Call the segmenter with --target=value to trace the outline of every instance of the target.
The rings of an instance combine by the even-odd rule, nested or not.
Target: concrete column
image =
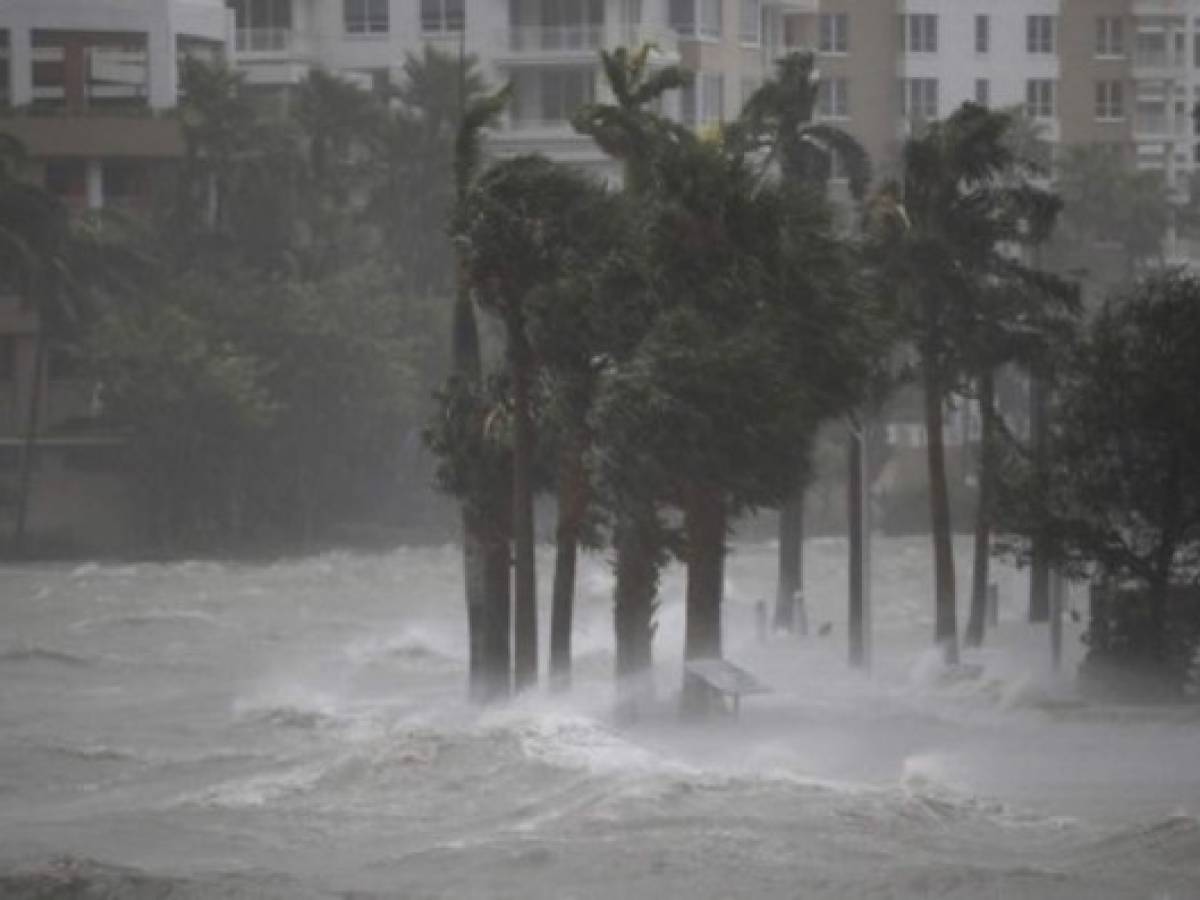
[[[33,100],[32,40],[30,28],[10,28],[9,39],[11,103],[17,107],[29,105]]]
[[[103,162],[98,159],[87,159],[85,166],[86,190],[86,198],[87,208],[93,210],[102,208],[104,204],[104,185]]]
[[[149,104],[152,109],[159,110],[173,109],[177,105],[178,81],[176,37],[169,14],[169,3],[168,14],[154,24],[147,36],[149,95]]]

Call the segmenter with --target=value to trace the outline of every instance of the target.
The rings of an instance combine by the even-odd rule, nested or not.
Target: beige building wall
[[[894,168],[900,144],[900,121],[897,79],[898,35],[898,0],[821,0],[821,15],[844,14],[848,16],[848,48],[846,53],[819,53],[818,58],[822,78],[847,78],[849,119],[838,123],[857,138],[869,152],[876,175],[885,174]]]
[[[1132,155],[1133,121],[1136,92],[1131,63],[1136,35],[1135,20],[1130,14],[1131,0],[1062,0],[1060,39],[1061,69],[1059,112],[1062,143],[1067,144],[1090,144],[1099,143],[1120,146],[1125,154]],[[1121,21],[1123,54],[1100,54],[1098,42],[1098,21],[1103,18]],[[1121,84],[1123,116],[1119,117],[1101,117],[1098,108],[1098,85]]]

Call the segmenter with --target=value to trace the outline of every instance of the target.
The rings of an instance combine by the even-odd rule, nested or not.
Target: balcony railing
[[[620,46],[636,47],[647,43],[654,44],[662,53],[674,53],[677,46],[677,39],[673,32],[636,26],[576,24],[557,26],[515,26],[497,33],[497,46],[503,48],[502,54],[518,58],[577,56],[591,58],[601,49],[610,49]]]
[[[1187,64],[1187,53],[1178,54],[1163,50],[1145,50],[1139,49],[1134,55],[1134,68],[1173,69],[1184,68]]]
[[[235,37],[235,45],[237,53],[285,53],[294,50],[297,44],[295,32],[289,28],[243,28],[237,29]]]

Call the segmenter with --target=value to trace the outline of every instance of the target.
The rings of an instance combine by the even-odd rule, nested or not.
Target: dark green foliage
[[[742,152],[762,154],[768,162],[776,162],[785,181],[821,189],[830,180],[836,158],[847,174],[851,193],[857,200],[862,198],[871,179],[871,163],[863,147],[849,134],[835,127],[813,121],[817,107],[819,80],[814,54],[807,52],[792,52],[777,60],[775,77],[766,81],[748,100],[739,119],[728,128],[727,141]]]
[[[967,103],[945,121],[932,123],[905,144],[901,182],[883,187],[874,200],[868,218],[872,260],[882,289],[892,297],[900,325],[919,361],[927,435],[932,533],[935,555],[935,640],[944,648],[948,663],[958,659],[953,551],[950,542],[951,521],[943,442],[943,402],[948,394],[1014,356],[1045,356],[1050,325],[1070,315],[1074,293],[1064,284],[1019,262],[1014,251],[1046,240],[1061,205],[1055,196],[1032,183],[1034,171],[1009,138],[1012,116]]]
[[[430,391],[447,369],[439,336],[448,333],[453,270],[445,227],[454,185],[447,155],[456,137],[435,85],[444,75],[440,60],[410,61],[411,82],[393,107],[335,76],[315,71],[297,88],[285,113],[262,115],[237,74],[191,61],[184,72],[181,117],[188,149],[175,190],[142,243],[159,267],[143,274],[134,289],[115,294],[90,341],[91,356],[106,382],[107,420],[128,433],[141,470],[149,524],[165,546],[222,547],[248,539],[282,544],[328,538],[342,521],[395,522],[404,512],[399,498],[418,495],[426,475],[415,471],[415,440]]]
[[[1028,533],[1045,523],[1057,537],[1056,557],[1076,570],[1095,563],[1107,576],[1157,585],[1194,581],[1200,573],[1200,409],[1200,355],[1194,351],[1200,338],[1200,282],[1192,275],[1169,273],[1152,277],[1106,303],[1086,333],[1060,367],[1059,394],[1051,440],[1050,468],[1044,504],[1015,502],[1031,498],[1019,488],[1032,485],[1032,473],[1021,456],[1010,456],[1006,473],[1008,527],[1018,533]]]

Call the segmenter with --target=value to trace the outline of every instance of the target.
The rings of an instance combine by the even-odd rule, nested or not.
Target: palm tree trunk
[[[691,489],[685,503],[684,522],[687,544],[686,614],[684,661],[721,657],[721,615],[727,518],[724,497],[719,488],[707,485]],[[694,677],[685,674],[681,699],[681,713],[686,716],[700,716],[708,713],[709,695],[705,685]]]
[[[615,642],[615,671],[618,693],[618,714],[625,719],[636,719],[641,702],[651,700],[653,684],[650,678],[659,557],[658,536],[640,517],[624,513],[619,518],[613,537],[615,557],[614,620]]]
[[[461,504],[462,541],[465,600],[467,608],[469,660],[468,695],[473,702],[485,702],[493,696],[495,675],[489,657],[488,623],[489,619],[486,527],[481,512],[468,500]],[[481,355],[473,305],[460,266],[457,276],[458,282],[452,324],[452,364],[454,373],[478,389],[481,379]]]
[[[525,338],[523,322],[514,317],[508,328],[514,409],[513,484],[514,584],[515,639],[514,686],[518,692],[536,685],[538,676],[538,647],[532,468],[533,434],[531,401],[532,356]]]
[[[785,502],[779,513],[779,547],[777,592],[774,616],[774,628],[789,633],[799,631],[803,634],[807,632],[806,617],[802,616],[797,623],[797,605],[803,584],[803,525],[806,485],[800,484]]]
[[[1050,615],[1050,570],[1048,536],[1040,526],[1038,530],[1031,538],[1031,557],[1029,621],[1035,623],[1048,622]],[[1030,385],[1031,425],[1034,463],[1037,482],[1041,485],[1046,477],[1048,445],[1048,407],[1047,387],[1044,375],[1036,370],[1032,375]]]
[[[571,678],[571,641],[576,571],[580,529],[587,502],[587,485],[583,459],[584,441],[577,437],[563,450],[559,462],[558,485],[558,519],[556,533],[556,555],[552,598],[550,664],[551,685],[556,690],[569,689]]]
[[[25,552],[27,524],[32,489],[45,378],[47,339],[44,323],[39,320],[35,338],[35,349],[31,377],[26,423],[26,431],[22,445],[19,470],[19,482],[12,545],[13,555],[19,557]]]
[[[848,633],[850,666],[862,669],[866,664],[865,563],[864,494],[864,448],[865,436],[863,431],[852,428],[848,435],[847,498],[847,511],[849,547],[848,577],[849,586]]]
[[[511,510],[505,494],[497,507],[488,511],[488,522],[483,525],[483,572],[484,594],[482,605],[483,680],[485,684],[484,700],[504,699],[512,693],[512,659],[511,646],[512,618],[512,563]]]
[[[987,613],[992,509],[992,493],[995,474],[994,451],[992,445],[994,438],[995,395],[994,372],[987,368],[980,377],[979,390],[981,422],[980,453],[978,475],[978,496],[975,525],[971,606],[965,637],[966,646],[980,647],[983,643]]]
[[[473,702],[485,702],[491,697],[490,674],[487,664],[488,651],[486,626],[487,618],[486,598],[487,594],[486,562],[487,558],[478,512],[465,502],[461,509],[461,517],[463,540],[463,568],[468,627],[468,697]]]
[[[927,352],[923,361],[925,422],[927,434],[927,452],[935,582],[935,644],[942,648],[946,663],[953,666],[959,662],[957,635],[954,563],[951,539],[951,527],[943,439],[943,389],[935,355]]]

